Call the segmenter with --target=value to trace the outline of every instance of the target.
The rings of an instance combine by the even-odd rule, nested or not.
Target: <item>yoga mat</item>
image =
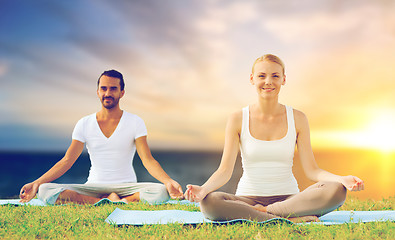
[[[26,203],[24,203],[20,202],[20,199],[0,199],[0,205],[22,206],[28,205],[29,206],[55,206],[53,205],[49,205],[39,199],[33,199],[30,201]],[[92,204],[95,206],[99,206],[105,204],[127,204],[123,202],[113,202],[110,200],[106,198],[104,198],[97,202],[98,203]]]
[[[145,225],[176,223],[185,224],[197,224],[202,223],[225,224],[241,222],[252,222],[254,221],[243,219],[239,219],[228,221],[212,221],[205,218],[201,212],[193,212],[181,210],[169,210],[149,211],[123,210],[117,208],[109,215],[105,221],[110,224],[123,225],[134,225],[138,226]],[[395,221],[395,211],[335,211],[320,217],[321,222],[300,223],[303,224],[313,224],[330,225],[348,223],[353,223],[377,221]],[[263,224],[281,222],[285,222],[293,224],[291,221],[281,218],[276,218],[258,223]]]
[[[152,211],[130,210],[123,210],[116,208],[107,218],[105,221],[110,224],[123,225],[135,225],[137,226],[146,225],[175,223],[186,224],[213,223],[216,224],[233,223],[245,221],[249,222],[253,222],[252,221],[240,219],[236,220],[226,221],[221,222],[215,221],[210,220],[205,218],[201,212],[193,212],[182,210],[162,210]],[[292,223],[291,221],[281,218],[274,218],[262,223],[277,222],[279,221]]]
[[[29,205],[32,206],[48,206],[47,204],[42,201],[38,199],[33,199],[30,201],[26,203],[18,202],[21,200],[19,199],[0,199],[0,205],[4,205],[19,206]]]
[[[0,205],[22,206],[26,205],[33,206],[51,206],[36,198],[26,203],[22,203],[21,204],[20,199],[0,199]],[[174,204],[189,205],[193,205],[198,207],[200,205],[197,203],[190,202],[187,200],[170,200],[161,204]],[[122,205],[127,203],[121,202],[113,202],[106,198],[104,198],[99,201],[96,203],[92,205],[97,206],[99,206],[105,204],[117,204]]]

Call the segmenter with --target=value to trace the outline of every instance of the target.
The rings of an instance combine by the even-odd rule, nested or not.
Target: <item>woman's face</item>
[[[268,61],[262,61],[255,64],[254,73],[251,74],[250,79],[251,84],[254,85],[259,95],[265,98],[277,97],[280,90],[281,86],[285,84],[285,75],[283,74],[283,70],[282,66],[276,63]]]

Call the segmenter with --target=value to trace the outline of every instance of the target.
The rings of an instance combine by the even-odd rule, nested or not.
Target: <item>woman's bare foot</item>
[[[318,217],[316,216],[304,216],[300,217],[292,217],[287,219],[295,223],[310,222],[318,222],[320,221]]]
[[[256,210],[263,212],[267,212],[267,211],[266,207],[260,204],[257,204],[251,207],[254,208]]]

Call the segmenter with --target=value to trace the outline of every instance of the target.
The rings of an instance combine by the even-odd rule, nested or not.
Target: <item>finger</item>
[[[364,182],[359,178],[355,176],[352,177],[359,183],[360,183]]]
[[[189,195],[189,197],[193,203],[194,200],[192,192],[190,190]]]
[[[364,184],[362,182],[360,185],[360,191],[364,190]]]
[[[188,195],[186,191],[184,194],[184,198],[188,200],[189,200],[188,197]]]

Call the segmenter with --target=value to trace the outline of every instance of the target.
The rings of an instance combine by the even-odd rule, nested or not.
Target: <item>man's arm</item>
[[[23,186],[20,192],[20,196],[21,202],[27,202],[35,197],[38,190],[38,188],[41,184],[51,182],[62,176],[66,172],[68,171],[78,158],[82,152],[85,143],[76,140],[72,140],[72,142],[70,146],[66,152],[65,156],[59,161],[49,170],[39,178],[33,182],[27,184]]]
[[[177,182],[170,178],[157,161],[153,157],[147,143],[147,136],[143,136],[136,139],[135,142],[136,148],[140,158],[144,166],[150,174],[165,185],[172,199],[173,198],[183,198],[183,192],[181,186]]]

